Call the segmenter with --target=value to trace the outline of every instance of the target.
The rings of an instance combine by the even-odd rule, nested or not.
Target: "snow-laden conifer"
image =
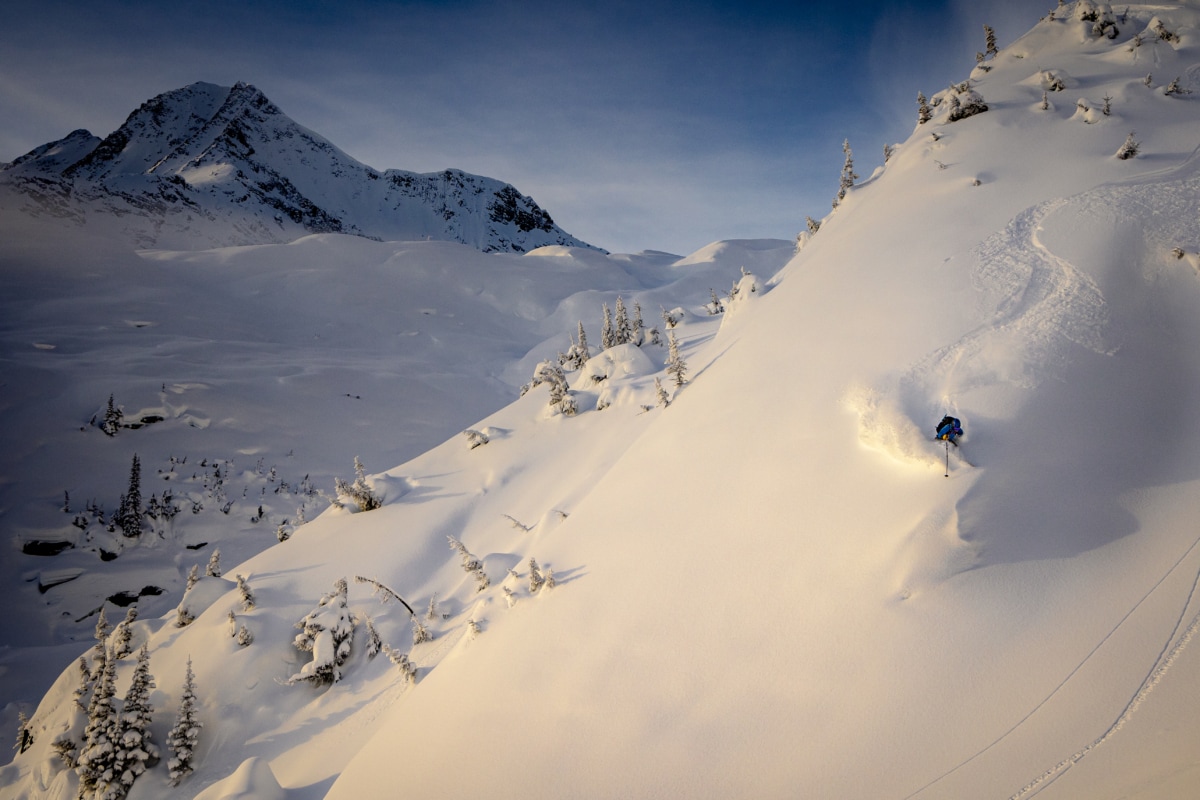
[[[401,673],[402,679],[407,683],[415,683],[417,675],[417,668],[412,663],[408,655],[385,644],[383,646],[384,652],[394,665],[395,664]]]
[[[832,205],[836,209],[846,197],[849,189],[853,187],[855,182],[859,177],[854,170],[852,151],[847,138],[843,144],[843,150],[845,158],[843,167],[839,183],[839,189]]]
[[[34,735],[31,722],[24,711],[18,711],[18,728],[14,748],[18,755],[24,753],[34,742]]]
[[[142,531],[142,517],[143,511],[141,495],[141,467],[139,458],[135,453],[132,458],[128,488],[119,508],[116,523],[122,530],[124,536],[130,538],[138,537]]]
[[[218,578],[222,577],[222,570],[220,564],[220,548],[214,550],[206,566],[206,576]]]
[[[534,557],[530,557],[528,564],[529,568],[529,590],[530,594],[536,594],[542,587],[544,583],[544,579],[539,566]]]
[[[340,507],[351,505],[359,511],[369,511],[382,507],[382,500],[367,482],[364,467],[357,455],[354,462],[355,479],[353,483],[349,483],[339,477],[335,477],[335,487],[336,499],[333,503]]]
[[[248,584],[247,578],[241,574],[237,574],[236,577],[238,591],[243,612],[249,612],[255,608],[256,602],[254,595]]]
[[[342,676],[341,668],[350,656],[354,629],[354,618],[347,605],[347,584],[344,578],[335,581],[334,590],[321,598],[316,608],[295,625],[302,631],[294,639],[294,645],[299,651],[312,653],[312,661],[304,665],[300,672],[289,679],[290,684],[306,681],[319,685],[336,683]]]
[[[612,314],[606,302],[603,306],[603,317],[602,336],[601,340],[602,348],[606,350],[616,346],[617,343],[616,334],[613,322]]]
[[[451,548],[460,554],[462,569],[476,579],[477,591],[484,591],[490,584],[490,580],[483,568],[482,562],[468,550],[462,542],[454,537],[448,535],[447,539]]]
[[[121,711],[116,739],[117,751],[113,769],[120,786],[119,796],[124,796],[137,778],[159,760],[159,750],[152,740],[151,726],[152,718],[152,708],[149,700],[151,691],[156,685],[149,671],[149,649],[144,644],[138,654],[137,664]]]
[[[135,605],[130,605],[127,610],[125,618],[114,628],[111,638],[111,645],[112,657],[116,659],[122,659],[131,652],[132,626],[137,618],[137,609]]]
[[[668,338],[668,357],[666,361],[666,373],[673,378],[676,388],[681,387],[686,381],[687,366],[679,351],[678,342],[673,331],[670,331]]]
[[[669,406],[670,402],[670,396],[663,386],[660,378],[656,376],[654,380],[654,386],[656,401],[656,405],[663,408]]]
[[[1136,141],[1134,132],[1130,132],[1125,141],[1116,153],[1116,157],[1121,160],[1127,160],[1137,157],[1140,147],[1140,143]]]
[[[195,677],[190,656],[187,661],[185,680],[175,722],[166,739],[167,746],[171,756],[168,762],[169,779],[171,786],[178,786],[182,780],[194,771],[194,760],[196,748],[203,725],[197,718]]]
[[[615,317],[613,325],[614,338],[616,345],[622,345],[631,341],[632,333],[632,329],[627,310],[622,297],[618,295],[615,305]]]
[[[928,103],[927,97],[920,91],[917,98],[918,110],[918,124],[923,124],[932,120],[932,109]]]
[[[469,449],[473,449],[489,443],[490,439],[486,434],[480,431],[472,429],[464,430],[464,435],[468,441]]]
[[[93,673],[97,676],[88,709],[87,722],[77,760],[76,773],[79,779],[80,790],[79,796],[88,800],[102,800],[112,791],[116,791],[118,775],[115,771],[117,761],[118,711],[115,695],[115,665],[102,647],[93,666]]]

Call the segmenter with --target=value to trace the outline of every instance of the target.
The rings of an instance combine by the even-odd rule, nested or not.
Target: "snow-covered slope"
[[[507,183],[454,170],[424,175],[393,169],[381,173],[358,162],[320,136],[293,122],[253,86],[240,83],[231,88],[200,82],[153,98],[132,113],[120,128],[101,140],[82,130],[33,150],[0,172],[0,196],[5,214],[51,215],[91,226],[113,225],[142,246],[187,248],[287,242],[305,233],[344,232],[378,239],[455,241],[489,252],[524,252],[545,245],[590,246],[559,229],[546,211]]]
[[[1081,2],[1060,9],[970,75],[988,111],[950,123],[951,89],[884,167],[856,188],[779,274],[746,275],[721,316],[706,315],[707,293],[681,287],[675,335],[688,377],[678,390],[664,371],[665,347],[622,345],[605,350],[568,376],[578,414],[564,415],[545,384],[470,426],[489,441],[456,436],[394,469],[364,478],[384,502],[371,512],[332,508],[277,545],[226,571],[245,575],[257,602],[247,610],[231,578],[202,578],[185,601],[197,620],[179,629],[175,613],[137,621],[133,645],[149,644],[159,743],[172,723],[190,656],[204,723],[194,771],[173,791],[160,765],[137,780],[130,797],[274,795],[292,798],[385,796],[512,797],[1181,798],[1200,792],[1200,657],[1192,639],[1200,623],[1200,547],[1194,498],[1200,481],[1200,429],[1188,411],[1200,385],[1200,157],[1200,10],[1192,4],[1133,5],[1119,14]],[[77,778],[52,760],[49,741],[80,718],[69,706],[80,672],[67,669],[33,712],[34,745],[0,773],[17,797],[68,797]],[[289,685],[315,657],[293,646],[295,627],[325,597],[325,619],[345,601],[356,625],[338,683]],[[931,442],[931,426],[947,411],[963,419],[968,436],[954,453]],[[418,669],[411,683],[385,654],[369,658],[371,630]],[[355,576],[383,583],[413,607],[388,602]],[[244,648],[231,635],[230,614],[254,636]],[[1141,148],[1130,160],[1115,157],[1132,130]],[[638,267],[689,274],[687,260]],[[553,569],[553,589],[530,579]],[[133,667],[121,665],[119,696]],[[455,552],[450,536],[481,563]]]

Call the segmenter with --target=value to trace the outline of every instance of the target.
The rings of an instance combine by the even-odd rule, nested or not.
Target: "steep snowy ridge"
[[[410,324],[436,353],[454,336],[487,341],[522,296],[527,353],[487,354],[500,374],[539,374],[541,384],[402,465],[360,478],[383,505],[360,512],[347,497],[272,546],[170,598],[171,612],[137,619],[131,646],[147,645],[156,682],[154,732],[160,746],[173,721],[190,658],[204,723],[192,773],[171,789],[161,765],[136,780],[129,798],[170,797],[612,797],[1063,798],[1168,800],[1200,794],[1200,531],[1194,498],[1200,487],[1200,354],[1200,8],[1193,1],[1112,8],[1082,0],[1061,7],[945,92],[883,168],[851,191],[794,255],[778,241],[717,243],[685,258],[546,249],[521,257],[472,255],[473,333],[422,298],[408,298],[394,331],[377,296],[364,301],[351,325],[306,308],[338,346],[401,335]],[[261,258],[261,273],[237,286],[247,297],[277,289],[286,305],[339,253],[363,286],[383,285],[396,270],[427,280],[430,266],[458,258],[449,244],[388,245],[326,234],[287,247],[144,255],[154,266],[232,275]],[[34,742],[0,773],[14,798],[71,798],[79,783],[50,749],[56,735],[81,736],[85,715],[72,705],[80,668],[71,666],[31,712]],[[573,320],[620,295],[667,341],[601,345],[598,325],[587,323],[592,358],[577,370],[564,355]],[[297,628],[318,606],[338,622],[311,651],[295,645]],[[959,449],[932,441],[932,426],[945,412],[961,416],[967,431]],[[318,663],[333,668],[337,643],[350,647],[331,686],[299,682]],[[988,110],[952,120],[968,89]],[[682,386],[663,368],[674,348],[687,364]],[[175,588],[203,553],[173,563]],[[129,657],[119,666],[118,697],[134,670]],[[709,313],[710,286],[725,301],[722,313]],[[1133,130],[1137,156],[1116,157]],[[250,605],[235,586],[240,573],[255,595]],[[537,271],[550,270],[562,286],[542,286]],[[313,345],[312,362],[339,354]],[[508,271],[489,284],[487,263]],[[375,634],[390,648],[371,658]],[[174,607],[196,618],[181,628]]]
[[[188,248],[284,242],[306,233],[343,232],[379,239],[434,239],[461,242],[488,252],[523,252],[544,245],[590,246],[562,231],[535,202],[506,183],[453,170],[427,175],[392,170],[380,173],[354,160],[323,138],[292,121],[255,87],[240,83],[231,88],[199,83],[153,98],[134,111],[120,128],[89,148],[95,138],[82,131],[23,156],[2,173],[2,187],[18,194],[8,202],[32,214],[89,215],[92,225],[116,216],[116,226],[142,246]]]

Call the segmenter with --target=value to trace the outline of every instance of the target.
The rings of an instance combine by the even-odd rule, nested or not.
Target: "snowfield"
[[[687,257],[552,247],[514,256],[436,242],[379,242],[329,233],[260,247],[133,251],[119,236],[64,234],[53,219],[0,215],[0,255],[11,291],[3,303],[3,522],[10,538],[0,696],[9,729],[25,714],[33,742],[0,771],[5,798],[73,798],[87,770],[69,770],[52,746],[57,737],[88,745],[76,691],[94,699],[96,606],[113,625],[126,614],[105,592],[160,588],[138,599],[127,656],[117,662],[115,704],[125,697],[143,644],[154,679],[152,736],[164,757],[132,783],[128,798],[548,797],[1131,798],[1164,800],[1200,795],[1200,524],[1200,428],[1193,413],[1200,380],[1200,7],[1180,2],[1112,9],[1079,0],[963,75],[988,110],[951,123],[955,88],[933,93],[932,116],[802,241],[721,241]],[[61,512],[97,497],[113,511],[138,453],[145,495],[169,487],[202,510],[151,523],[135,539]],[[189,774],[169,785],[166,746],[191,660],[200,728]],[[645,335],[602,348],[602,314],[641,307]],[[91,424],[113,393],[130,419],[163,418],[109,437]],[[932,427],[946,412],[961,418],[967,433],[958,451],[932,441]],[[582,321],[592,358],[576,370],[567,359]],[[72,545],[57,556],[22,554],[32,540]],[[1140,147],[1134,158],[1116,157],[1132,130]],[[202,574],[219,547],[221,576]]]

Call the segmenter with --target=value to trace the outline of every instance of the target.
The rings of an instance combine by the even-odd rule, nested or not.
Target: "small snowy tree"
[[[1123,160],[1131,159],[1137,156],[1140,148],[1140,143],[1135,140],[1134,136],[1134,132],[1131,132],[1123,144],[1115,154],[1118,159]]]
[[[417,668],[412,663],[407,655],[384,644],[384,652],[392,663],[396,665],[403,677],[403,680],[408,683],[415,683],[417,675]]]
[[[236,578],[242,609],[244,612],[248,612],[255,608],[256,601],[245,577],[237,573]]]
[[[529,590],[530,594],[536,594],[542,587],[544,583],[544,578],[541,572],[538,564],[534,558],[531,556],[528,563],[529,567]]]
[[[640,347],[645,340],[645,334],[643,317],[640,302],[635,300],[633,306],[633,313],[630,324],[631,328],[630,340],[629,341]]]
[[[326,685],[338,682],[342,677],[341,669],[351,654],[351,646],[354,629],[354,619],[347,605],[347,584],[344,578],[335,582],[333,592],[324,595],[320,600],[317,607],[295,625],[302,631],[294,639],[294,645],[299,651],[312,653],[313,659],[302,668],[301,672],[291,677],[287,683],[292,684],[305,681],[320,685]]]
[[[602,337],[601,341],[603,349],[607,350],[617,345],[616,333],[613,322],[612,314],[606,302],[603,306],[603,318]]]
[[[628,313],[622,297],[618,295],[615,305],[615,317],[613,328],[614,338],[617,345],[621,345],[629,343],[632,337],[632,328]]]
[[[1177,76],[1164,90],[1164,96],[1192,94],[1192,90],[1180,85],[1181,76]]]
[[[953,87],[947,98],[950,110],[947,118],[949,122],[953,122],[988,111],[988,107],[981,95],[964,82]]]
[[[110,437],[115,435],[121,427],[123,416],[123,412],[115,405],[113,395],[110,394],[100,427],[103,432]]]
[[[725,311],[724,306],[714,289],[710,288],[710,303],[705,306],[705,307],[711,317],[717,315]]]
[[[668,357],[666,361],[666,373],[674,379],[676,388],[682,387],[686,380],[687,366],[679,351],[678,342],[673,331],[670,331],[668,338]]]
[[[203,724],[197,718],[194,673],[190,656],[187,661],[185,681],[175,723],[167,736],[167,744],[171,757],[168,762],[170,784],[177,787],[184,778],[194,771],[194,756]]]
[[[489,443],[490,439],[485,433],[473,429],[469,429],[463,432],[468,442],[469,449],[473,449]]]
[[[932,120],[932,109],[928,103],[927,99],[923,93],[919,92],[917,97],[918,111],[918,124],[923,124]]]
[[[995,57],[998,53],[997,41],[994,29],[990,26],[985,24],[983,27],[984,28],[986,44],[986,55],[989,57]]]
[[[124,536],[130,538],[138,537],[142,531],[142,515],[143,511],[141,495],[141,470],[139,458],[135,453],[132,458],[128,489],[119,508],[116,523],[122,530]]]
[[[118,714],[115,698],[115,669],[113,661],[102,648],[93,669],[97,677],[88,711],[88,719],[75,769],[80,782],[80,796],[102,798],[111,790],[116,790],[115,784],[119,776],[115,771],[117,754]]]
[[[149,650],[144,644],[139,651],[137,663],[132,680],[124,701],[124,707],[120,716],[116,760],[114,770],[122,788],[121,796],[128,792],[134,781],[159,760],[159,750],[153,742],[151,733],[152,709],[149,700],[151,690],[156,686],[149,670]]]
[[[415,615],[413,618],[413,628],[412,637],[414,646],[421,644],[425,642],[432,641],[433,636],[425,626]]]
[[[447,536],[450,547],[460,554],[462,569],[476,579],[477,591],[484,591],[490,584],[490,580],[483,568],[482,562],[468,550],[461,541],[452,536]]]
[[[670,405],[670,397],[666,390],[663,386],[660,378],[656,376],[654,380],[654,387],[657,406],[664,408]]]
[[[220,548],[214,550],[206,566],[206,576],[218,578],[222,577],[222,570],[220,564]]]
[[[361,620],[364,624],[367,632],[367,645],[366,652],[368,659],[372,659],[381,652],[384,646],[382,639],[374,625],[373,619],[368,614],[363,614]]]
[[[18,729],[14,749],[18,755],[24,753],[34,742],[34,737],[31,722],[23,711],[18,711]]]
[[[116,659],[122,659],[131,652],[132,625],[137,620],[137,607],[131,604],[127,609],[126,618],[115,627],[112,636],[112,657]]]
[[[843,144],[843,150],[845,157],[844,163],[839,184],[839,189],[832,206],[836,209],[845,198],[849,189],[853,187],[855,182],[859,177],[854,171],[852,152],[847,138]]]
[[[549,361],[543,361],[538,364],[532,383],[533,387],[543,384],[548,385],[550,391],[548,405],[556,408],[566,416],[574,416],[577,412],[577,407],[571,394],[565,374],[560,366]]]
[[[337,506],[352,505],[360,511],[368,511],[380,508],[383,501],[377,496],[366,480],[364,468],[357,455],[354,460],[355,480],[351,485],[339,477],[335,479],[335,490],[337,497]]]

